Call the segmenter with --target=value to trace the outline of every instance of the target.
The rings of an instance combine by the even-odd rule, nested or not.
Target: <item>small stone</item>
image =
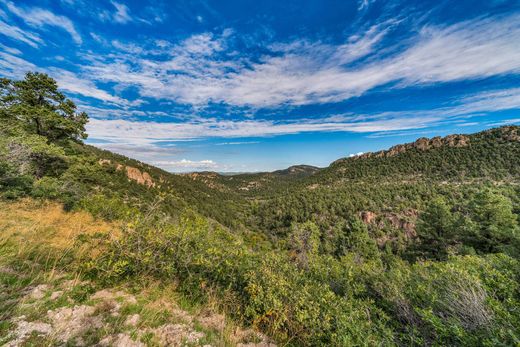
[[[31,299],[39,300],[43,298],[44,297],[46,292],[49,290],[49,286],[45,284],[40,284],[42,285],[39,285],[34,288],[29,295]]]
[[[138,314],[134,314],[129,316],[128,316],[124,324],[130,326],[132,326],[136,327],[140,320],[140,315]]]
[[[62,296],[63,292],[64,291],[56,291],[52,293],[50,297],[51,300],[55,300]]]

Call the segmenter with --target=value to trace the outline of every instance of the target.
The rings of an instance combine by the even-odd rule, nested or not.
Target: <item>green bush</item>
[[[133,218],[139,211],[130,207],[117,197],[110,197],[100,194],[94,194],[82,199],[79,203],[79,206],[83,209],[91,213],[93,216],[105,219],[110,221],[115,220],[127,220]]]
[[[519,289],[517,262],[503,254],[485,258],[474,256],[451,257],[447,262],[426,262],[409,265],[401,261],[395,261],[389,271],[381,274],[374,284],[374,289],[387,311],[401,322],[401,339],[410,343],[422,342],[426,344],[471,346],[476,345],[517,344],[520,336],[518,321],[520,317],[518,297]]]
[[[62,188],[62,183],[59,179],[51,177],[46,176],[34,182],[31,194],[34,197],[51,199],[55,199],[61,196]]]

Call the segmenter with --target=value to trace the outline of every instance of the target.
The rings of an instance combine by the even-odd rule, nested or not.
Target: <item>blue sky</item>
[[[468,1],[384,1],[380,0],[338,1],[239,1],[209,0],[157,1],[20,0],[0,2],[0,76],[21,79],[26,71],[46,72],[57,80],[62,90],[90,115],[89,143],[156,165],[173,172],[204,170],[241,172],[279,169],[301,163],[324,166],[341,157],[385,148],[420,137],[473,132],[500,125],[520,123],[520,2],[504,0]]]

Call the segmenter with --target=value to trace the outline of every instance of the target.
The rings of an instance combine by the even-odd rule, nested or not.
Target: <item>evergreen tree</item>
[[[21,127],[26,131],[45,137],[51,142],[69,139],[76,141],[86,139],[85,126],[88,120],[87,113],[76,113],[76,105],[59,91],[56,81],[46,74],[29,72],[23,80],[15,81],[3,78],[0,82],[0,114],[2,118],[3,128],[11,128]]]
[[[304,223],[294,223],[291,228],[290,239],[289,238],[290,247],[296,254],[296,261],[303,267],[307,267],[311,256],[316,255],[320,244],[320,233],[318,228],[315,223],[308,221]]]
[[[446,259],[449,253],[450,246],[453,246],[457,241],[457,230],[455,230],[457,218],[451,211],[445,200],[441,198],[434,198],[421,215],[417,224],[417,231],[419,239],[419,243],[416,248],[420,256],[437,259]]]
[[[379,250],[376,243],[374,239],[369,236],[368,230],[366,226],[362,221],[356,218],[349,221],[349,231],[346,238],[346,247],[348,251],[354,253],[359,257],[363,259],[377,259],[379,256]]]
[[[470,206],[474,221],[476,222],[476,228],[470,242],[474,243],[474,247],[480,251],[485,253],[502,251],[507,244],[509,246],[517,244],[519,237],[519,227],[517,217],[513,212],[513,207],[511,201],[507,198],[490,190],[485,190],[476,195]]]

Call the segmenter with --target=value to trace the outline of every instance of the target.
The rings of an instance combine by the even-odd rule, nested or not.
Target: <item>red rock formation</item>
[[[416,149],[421,151],[425,151],[434,148],[438,148],[443,146],[454,147],[464,147],[469,145],[469,137],[465,135],[450,135],[443,138],[439,137],[434,137],[430,139],[423,137],[418,139],[412,143],[403,144],[394,146],[385,151],[369,152],[352,158],[357,159],[375,157],[375,158],[390,157],[398,155],[412,149]]]
[[[376,214],[373,212],[368,211],[364,211],[360,213],[360,216],[362,220],[365,224],[370,224],[374,222],[376,217]]]
[[[146,172],[142,172],[138,169],[133,167],[127,166],[126,169],[127,177],[132,180],[136,181],[139,184],[145,185],[148,187],[153,187],[156,185],[155,184],[150,175]]]

